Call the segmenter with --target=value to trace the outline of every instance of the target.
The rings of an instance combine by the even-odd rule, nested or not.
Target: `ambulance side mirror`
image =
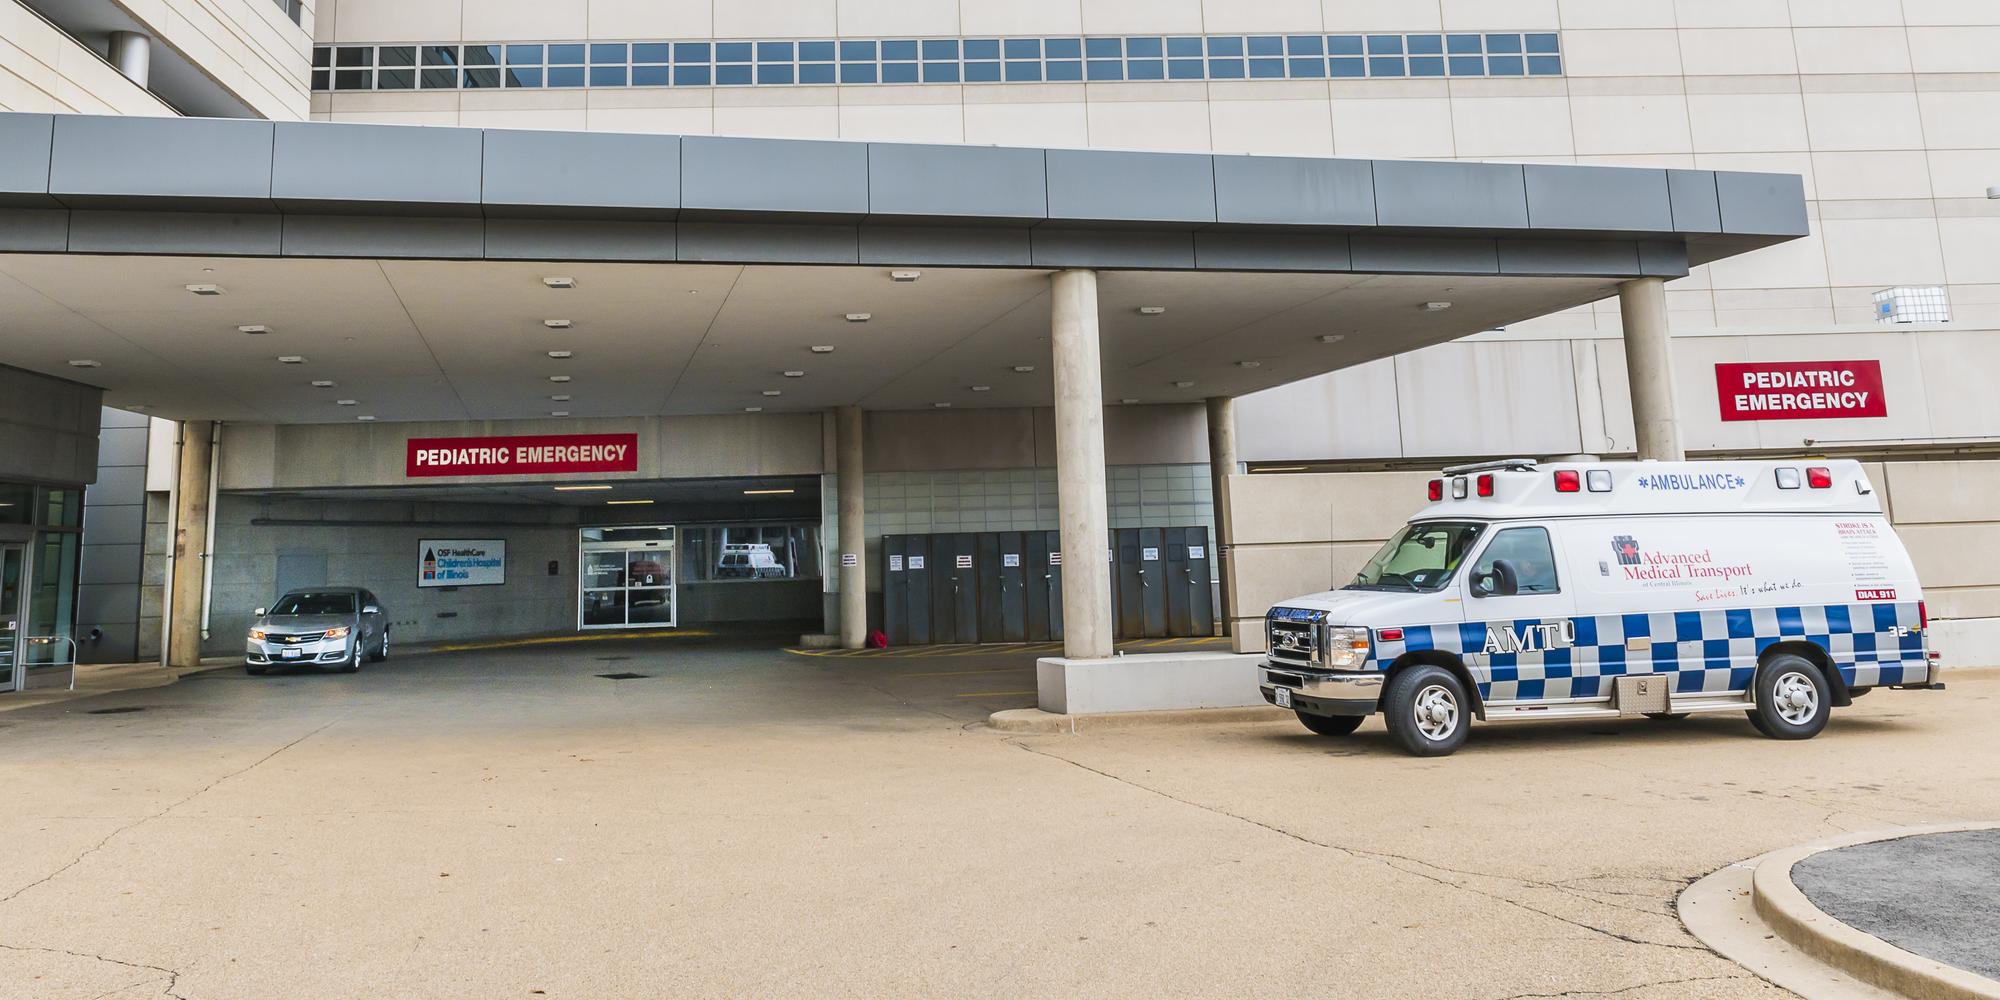
[[[1474,597],[1514,596],[1518,594],[1519,572],[1509,559],[1495,559],[1488,573],[1475,575],[1472,580],[1472,592]]]

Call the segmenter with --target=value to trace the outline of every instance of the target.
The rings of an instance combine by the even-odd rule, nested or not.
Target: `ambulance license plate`
[[[1292,708],[1292,690],[1282,687],[1276,687],[1274,690],[1275,706],[1282,708]]]
[[[286,648],[281,651],[281,658],[286,659],[299,659],[302,654],[302,650],[295,648]]]

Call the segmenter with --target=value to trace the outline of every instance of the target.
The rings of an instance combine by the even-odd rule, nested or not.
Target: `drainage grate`
[[[644,679],[652,676],[644,674],[628,672],[620,672],[616,673],[608,673],[595,675],[603,679],[618,680]]]
[[[140,712],[145,710],[145,706],[125,706],[91,710],[85,714],[100,715],[123,714]]]

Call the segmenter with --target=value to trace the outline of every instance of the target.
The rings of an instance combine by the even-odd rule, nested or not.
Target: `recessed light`
[[[969,387],[971,392],[987,392],[991,390],[991,385],[973,385]]]
[[[557,410],[549,412],[550,417],[566,417],[570,416],[570,411],[564,410]]]
[[[572,380],[570,375],[553,375],[548,377],[549,381],[557,383],[566,383]]]
[[[770,488],[766,489],[743,489],[743,495],[752,496],[793,495],[796,491],[791,488]]]
[[[807,372],[800,370],[787,370],[782,373],[785,378],[801,378],[805,376]]]
[[[782,395],[782,391],[774,389],[762,390],[762,395],[766,397],[777,397]]]
[[[1031,373],[1036,370],[1034,365],[1016,365],[1011,368],[1016,373]]]
[[[609,485],[593,484],[587,485],[559,485],[552,487],[556,492],[608,491],[614,488]]]
[[[360,415],[355,418],[359,421],[373,421],[377,418],[372,415]]]
[[[575,287],[575,282],[573,278],[565,276],[549,276],[542,279],[543,284],[547,287],[553,289],[571,289]]]
[[[556,350],[547,352],[547,356],[552,359],[568,359],[573,357],[573,352],[566,350]]]
[[[544,321],[545,327],[552,329],[570,329],[573,325],[572,321],[567,319],[548,319]]]
[[[1172,383],[1175,388],[1184,389],[1193,388],[1196,383],[1190,380],[1180,380]]]
[[[831,345],[814,345],[809,348],[811,353],[820,354],[829,354],[835,351],[835,346]]]
[[[949,402],[944,402],[940,401],[933,404],[934,408],[949,408],[953,405]]]
[[[305,363],[306,359],[302,356],[291,355],[293,356],[279,356],[276,360],[281,363],[293,365]]]
[[[1422,307],[1425,311],[1438,312],[1450,309],[1454,303],[1447,301],[1433,301],[1425,303]]]
[[[212,284],[189,284],[185,286],[187,292],[202,296],[215,296],[223,294],[223,290],[218,285]]]
[[[337,384],[332,380],[323,380],[313,380],[310,385],[317,388],[328,388],[333,387]]]
[[[263,325],[242,325],[238,327],[239,332],[248,335],[265,335],[271,332],[270,327]]]
[[[1345,334],[1321,334],[1316,339],[1319,343],[1326,344],[1332,344],[1340,342],[1347,338]]]
[[[618,499],[604,501],[608,505],[649,505],[654,503],[655,501],[651,499]]]
[[[744,408],[744,412],[749,413],[759,413],[763,411],[763,407],[759,406],[749,406]]]
[[[1261,367],[1261,362],[1254,360],[1243,360],[1235,363],[1239,368],[1251,369]]]
[[[1136,398],[1124,398],[1119,401],[1124,405],[1132,405],[1137,404],[1141,401]]]
[[[922,276],[922,272],[917,270],[900,270],[896,271],[892,271],[890,275],[892,281],[902,283],[908,283],[917,281]]]
[[[851,323],[864,323],[869,321],[873,318],[871,313],[858,312],[846,314],[844,319]]]
[[[70,367],[85,369],[97,368],[101,366],[99,361],[88,359],[75,359],[67,362]]]
[[[145,412],[151,410],[152,406],[149,404],[138,403],[140,404],[129,404],[126,409],[137,412]]]
[[[571,400],[572,396],[568,394],[557,394],[549,397],[551,401],[558,402],[567,402]]]
[[[358,405],[358,401],[354,399],[340,399],[336,401],[336,405],[343,406],[351,406]]]
[[[1140,306],[1137,311],[1142,315],[1149,316],[1156,316],[1164,314],[1166,307],[1155,305],[1149,306]]]

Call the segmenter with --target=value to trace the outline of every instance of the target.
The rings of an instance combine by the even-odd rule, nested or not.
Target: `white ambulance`
[[[1470,721],[1644,717],[1672,720],[1693,712],[1740,711],[1766,736],[1807,739],[1825,727],[1829,711],[1877,687],[1939,689],[1936,656],[1926,649],[1926,610],[1913,566],[1860,465],[1852,461],[1658,463],[1566,461],[1545,465],[1522,459],[1452,468],[1428,483],[1429,502],[1341,589],[1289,600],[1269,610],[1262,693],[1318,734],[1343,736],[1380,711],[1394,740],[1414,755],[1448,755],[1465,741]]]

